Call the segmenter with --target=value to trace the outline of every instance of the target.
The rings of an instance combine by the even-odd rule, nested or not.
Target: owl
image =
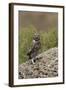
[[[33,37],[32,44],[32,46],[29,50],[27,54],[29,58],[30,60],[31,58],[33,65],[35,63],[36,57],[37,56],[39,51],[41,47],[40,39],[40,35],[39,34],[35,34]]]

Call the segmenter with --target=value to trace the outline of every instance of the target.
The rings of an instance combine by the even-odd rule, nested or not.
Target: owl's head
[[[35,33],[33,38],[35,41],[39,41],[40,39],[40,35],[37,33]]]

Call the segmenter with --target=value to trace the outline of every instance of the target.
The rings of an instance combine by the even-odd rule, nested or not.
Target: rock
[[[58,48],[56,47],[54,48],[52,48],[44,52],[37,56],[37,58],[40,58],[36,60],[35,64],[33,64],[32,65],[31,60],[29,60],[24,63],[19,65],[19,79],[23,79],[24,77],[24,79],[33,78],[43,78],[54,77],[58,76]]]

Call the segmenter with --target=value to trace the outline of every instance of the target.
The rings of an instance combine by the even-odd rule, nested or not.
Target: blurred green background
[[[19,64],[23,63],[24,62],[28,59],[27,54],[28,51],[32,44],[32,39],[35,33],[39,33],[40,35],[41,46],[40,53],[41,53],[49,49],[50,48],[57,47],[58,45],[58,15],[57,13],[43,12],[28,12],[24,11],[26,12],[19,11]]]

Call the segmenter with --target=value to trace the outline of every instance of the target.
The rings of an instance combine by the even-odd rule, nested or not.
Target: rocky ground
[[[42,57],[40,59],[36,60],[35,64],[33,64],[32,65],[31,60],[29,60],[24,63],[19,65],[19,76],[18,74],[19,78],[19,79],[23,79],[24,77],[24,79],[33,78],[41,78],[54,77],[58,76],[58,48],[56,47],[54,48],[52,48],[48,50],[43,53],[42,52],[39,56],[38,54],[38,57]]]

